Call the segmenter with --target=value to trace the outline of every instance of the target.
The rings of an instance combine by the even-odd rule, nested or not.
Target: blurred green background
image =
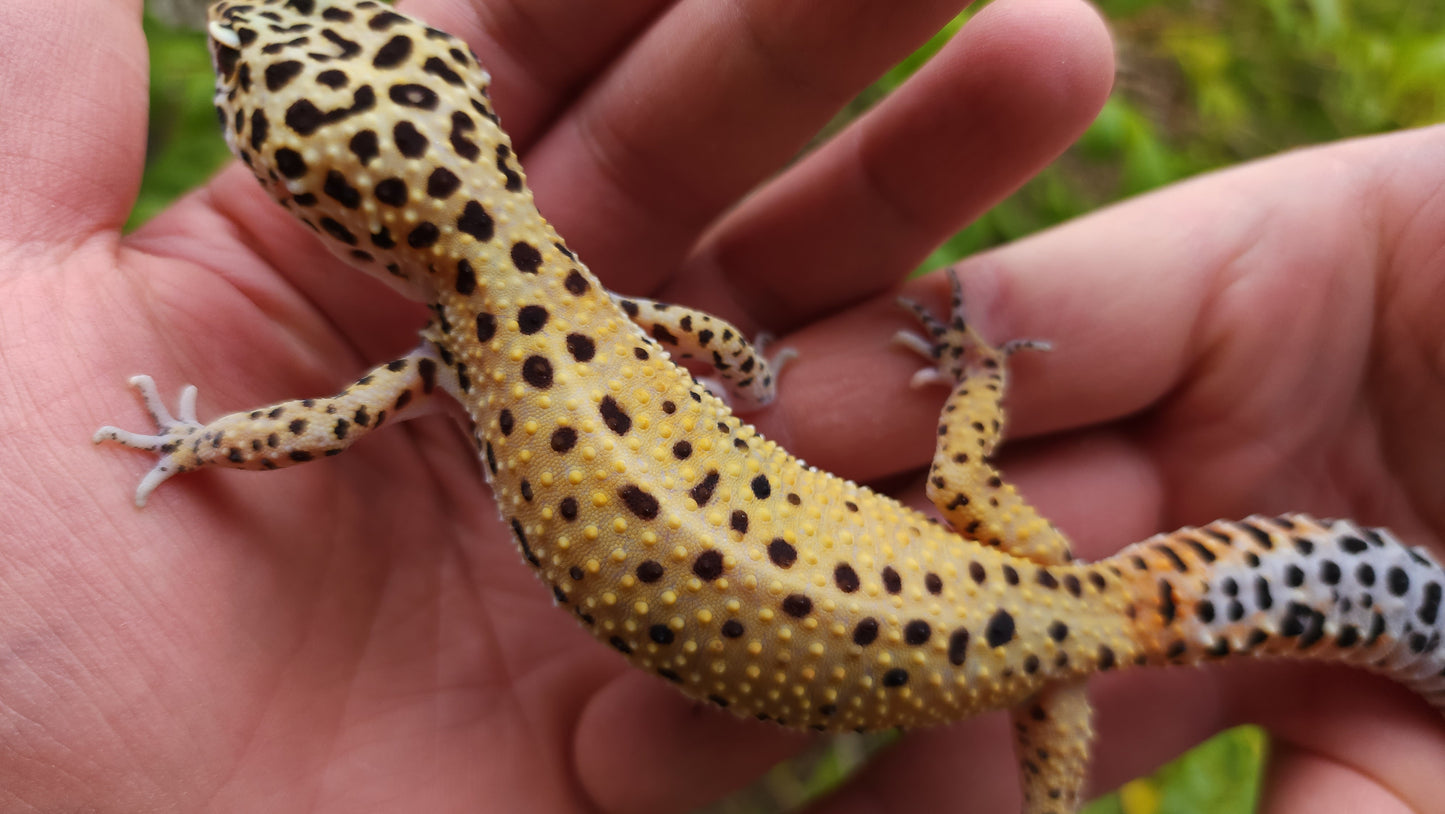
[[[1445,11],[1436,0],[1097,0],[1115,32],[1120,68],[1113,97],[1079,143],[1029,184],[941,246],[924,265],[930,269],[992,245],[1010,241],[1106,204],[1198,173],[1297,146],[1445,121]],[[129,224],[133,228],[210,175],[227,157],[210,102],[211,77],[203,35],[193,26],[202,0],[150,0],[146,24],[152,58],[150,134],[145,178]],[[1090,805],[1088,814],[1243,814],[1254,811],[1268,739],[1257,729],[1245,727],[1220,735],[1149,777],[1138,780]],[[711,814],[757,814],[795,807],[833,787],[891,738],[846,736],[829,741],[807,756],[779,767],[755,787],[710,809]],[[823,134],[837,130],[903,82],[967,21],[966,12],[850,104]]]

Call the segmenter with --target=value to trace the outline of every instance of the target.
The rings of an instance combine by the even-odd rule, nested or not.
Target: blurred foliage
[[[212,99],[213,78],[204,32],[170,25],[147,13],[143,23],[150,51],[151,69],[150,107],[146,165],[141,188],[125,228],[132,229],[166,207],[170,202],[208,177],[228,159],[229,151],[220,135]]]
[[[926,264],[931,267],[1022,236],[1120,199],[1208,170],[1300,145],[1445,121],[1445,16],[1436,0],[1096,0],[1113,27],[1119,51],[1119,73],[1115,93],[1081,141],[1052,166],[937,250]],[[130,222],[137,225],[214,172],[226,157],[210,99],[210,63],[202,34],[146,19],[152,62],[150,138],[145,179]],[[1248,726],[1220,735],[1148,778],[1135,781],[1089,806],[1088,814],[1245,814],[1254,810],[1267,738]],[[832,789],[890,737],[835,740],[806,760],[781,766],[754,791],[715,807],[715,812],[759,812],[798,805]],[[834,132],[904,82],[966,22],[967,12],[857,98],[826,131]]]
[[[1120,64],[1115,92],[1092,127],[1063,158],[937,250],[925,266],[935,267],[987,247],[1009,241],[1120,199],[1208,170],[1303,145],[1445,121],[1445,14],[1436,0],[1096,0],[1114,30]],[[893,72],[865,98],[878,98],[896,86],[942,42],[938,39]]]
[[[1260,790],[1263,763],[1268,743],[1266,735],[1256,727],[1240,727],[1214,737],[1185,755],[1160,769],[1153,776],[1129,782],[1119,790],[1096,801],[1085,809],[1084,814],[1245,814],[1254,811]]]

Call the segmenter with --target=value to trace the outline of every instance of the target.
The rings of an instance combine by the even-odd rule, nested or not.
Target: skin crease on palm
[[[413,344],[421,313],[331,257],[234,166],[131,237],[119,236],[144,160],[146,66],[138,0],[9,0],[0,7],[0,178],[0,372],[0,548],[0,810],[477,810],[684,812],[747,783],[808,739],[693,704],[590,639],[527,571],[499,522],[464,434],[445,416],[428,417],[370,438],[344,458],[274,474],[208,473],[171,484],[141,513],[129,504],[137,461],[91,448],[95,425],[139,412],[123,378],[145,370],[168,392],[197,383],[202,417],[300,394],[323,394]],[[1108,32],[1091,8],[1071,0],[997,0],[916,78],[829,145],[774,175],[837,107],[956,12],[956,3],[813,0],[797,3],[638,0],[601,4],[419,0],[404,7],[469,41],[492,71],[495,103],[518,146],[542,210],[611,288],[699,305],[799,349],[776,405],[751,417],[765,433],[815,465],[861,481],[920,484],[943,391],[908,389],[918,361],[887,342],[908,320],[891,304],[900,281],[929,249],[1052,159],[1088,124],[1111,86]],[[1180,185],[961,263],[971,310],[989,338],[1045,337],[1057,350],[1017,360],[1003,471],[1093,559],[1157,531],[1217,518],[1297,509],[1392,527],[1403,540],[1445,555],[1445,157],[1445,130],[1433,128],[1303,151]],[[1229,724],[1256,720],[1276,736],[1263,812],[1438,812],[1445,723],[1407,690],[1348,668],[1237,662],[1222,668],[1111,673],[1092,684],[1100,716],[1095,788],[1109,789]],[[1005,720],[999,715],[911,734],[815,810],[1010,811],[1018,804]],[[941,308],[946,286],[937,274],[904,287]]]

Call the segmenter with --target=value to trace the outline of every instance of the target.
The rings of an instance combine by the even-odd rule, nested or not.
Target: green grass
[[[220,134],[212,99],[213,78],[204,33],[170,26],[147,14],[143,23],[150,50],[151,68],[150,108],[146,163],[141,189],[126,226],[129,231],[161,211],[176,198],[210,176],[230,155]]]
[[[1059,161],[940,247],[924,265],[935,267],[987,247],[1013,240],[1112,202],[1202,172],[1297,146],[1445,120],[1445,20],[1435,0],[1220,0],[1190,3],[1155,0],[1098,0],[1119,41],[1120,76],[1115,93],[1081,141]],[[137,225],[214,172],[226,156],[210,100],[210,70],[202,33],[168,27],[149,18],[145,21],[152,55],[151,130],[145,179],[129,225]],[[1088,814],[1245,814],[1254,811],[1268,739],[1259,729],[1245,727],[1220,735],[1157,772],[1091,804]],[[842,739],[806,759],[781,766],[751,791],[711,809],[718,814],[755,814],[794,807],[835,787],[890,738]],[[830,128],[840,127],[907,79],[966,21],[966,13],[859,97]]]

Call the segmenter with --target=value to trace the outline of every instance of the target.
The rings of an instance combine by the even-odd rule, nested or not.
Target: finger
[[[1404,692],[1362,672],[1322,665],[1248,662],[1191,671],[1147,670],[1107,674],[1093,679],[1090,692],[1096,706],[1097,737],[1090,795],[1096,795],[1150,772],[1221,729],[1245,722],[1257,722],[1291,742],[1415,802],[1416,810],[1430,810],[1422,795],[1436,774],[1445,738],[1440,735],[1438,718]],[[1008,743],[1007,721],[997,713],[943,728],[911,733],[816,808],[819,814],[857,814],[898,810],[954,810],[965,799],[974,811],[1018,810],[1017,771]],[[1285,811],[1318,810],[1307,805],[1260,810]]]
[[[709,236],[694,260],[707,274],[706,284],[733,289],[744,310],[772,329],[784,329],[891,287],[951,233],[1003,198],[1061,153],[1089,125],[1108,95],[1114,73],[1110,35],[1094,8],[1076,0],[1015,0],[987,6],[914,78],[841,135],[756,195]]]
[[[633,293],[647,293],[666,272],[675,269],[701,230],[725,207],[792,156],[846,100],[954,15],[959,0],[929,0],[901,5],[880,0],[811,0],[789,3],[749,0],[727,4],[696,0],[677,6],[653,25],[631,49],[532,150],[527,163],[540,207],[608,285]]]
[[[1429,809],[1413,807],[1371,778],[1362,775],[1355,769],[1308,750],[1298,749],[1287,743],[1272,745],[1265,787],[1258,810],[1264,814],[1308,811],[1314,814],[1354,814],[1361,811],[1376,814],[1411,814]]]
[[[1280,782],[1269,782],[1261,812],[1311,811],[1334,812],[1391,810],[1373,807],[1353,808],[1338,805],[1341,799],[1392,800],[1407,803],[1409,812],[1439,810],[1439,767],[1445,759],[1445,728],[1438,713],[1401,686],[1359,670],[1337,665],[1285,664],[1240,664],[1227,671],[1223,685],[1231,716],[1260,723],[1270,731],[1277,749]],[[1313,798],[1300,779],[1317,776],[1321,784],[1336,788],[1341,797]],[[1321,804],[1316,806],[1302,804],[1311,798]]]
[[[1202,392],[1257,396],[1264,388],[1299,387],[1299,375],[1327,370],[1290,331],[1319,339],[1316,348],[1336,349],[1336,361],[1358,354],[1340,347],[1373,299],[1360,288],[1379,238],[1358,233],[1370,220],[1338,210],[1357,206],[1371,155],[1404,148],[1404,140],[1429,138],[1429,131],[1297,153],[1206,177],[1127,202],[960,263],[970,320],[993,342],[1028,337],[1052,341],[1053,352],[1015,356],[1008,403],[1010,439],[1063,432],[1135,415],[1169,396],[1196,372],[1212,375]],[[755,418],[765,431],[818,466],[841,465],[850,475],[867,479],[917,466],[945,394],[940,389],[908,387],[919,361],[886,343],[896,330],[912,327],[900,311],[880,297],[797,332],[786,339],[801,355],[780,382],[786,396]],[[905,285],[905,293],[943,314],[947,296],[943,275],[930,275]],[[1302,334],[1302,314],[1317,308],[1338,309],[1336,318],[1318,320],[1336,335]],[[865,454],[873,459],[861,472],[836,458]],[[1196,405],[1193,415],[1227,416],[1229,405],[1215,403],[1211,411]],[[1320,222],[1345,224],[1345,229],[1317,230]],[[1245,380],[1220,379],[1221,369]],[[1279,370],[1279,383],[1263,373]]]
[[[0,50],[0,98],[4,98],[5,124],[0,129],[0,174],[6,181],[0,200],[0,243],[74,243],[99,229],[119,229],[138,190],[146,126],[147,61],[138,0],[100,3],[45,0],[8,0],[0,6],[0,29],[5,32],[5,47]]]
[[[403,4],[402,11],[419,16],[469,43],[493,78],[492,97],[517,150],[524,155],[538,134],[621,53],[648,23],[672,4],[666,0],[611,0],[605,3],[579,3],[568,0],[483,0],[447,3],[423,1]]]
[[[809,737],[769,724],[741,720],[726,712],[687,699],[656,678],[629,670],[593,696],[577,724],[575,755],[578,776],[599,810],[644,814],[692,811],[748,784],[778,762],[809,744]]]

